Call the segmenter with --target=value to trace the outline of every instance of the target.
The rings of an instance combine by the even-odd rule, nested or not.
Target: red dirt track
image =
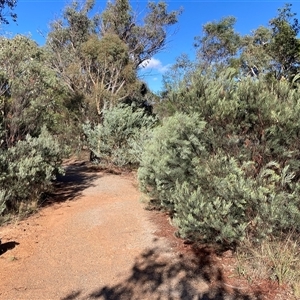
[[[260,291],[253,291],[249,294],[244,286],[227,280],[224,275],[228,270],[223,261],[207,249],[199,250],[196,254],[191,252],[190,247],[174,236],[175,229],[169,224],[167,216],[159,212],[145,210],[134,176],[130,174],[117,175],[93,171],[83,163],[75,162],[67,167],[67,173],[65,177],[60,178],[50,204],[40,209],[38,213],[25,220],[13,223],[0,228],[0,235],[2,242],[0,254],[0,299],[7,300],[59,299],[63,300],[84,299],[124,299],[128,300],[147,299],[245,299],[274,299],[274,293],[263,296]]]

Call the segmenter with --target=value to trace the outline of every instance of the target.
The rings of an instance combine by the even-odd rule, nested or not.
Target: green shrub
[[[189,184],[189,177],[181,184],[177,183],[174,191],[172,195],[175,204],[174,209],[174,222],[178,226],[180,235],[185,238],[193,240],[200,240],[208,242],[220,242],[228,244],[241,240],[245,236],[247,227],[249,220],[245,213],[249,205],[255,198],[254,192],[251,188],[251,184],[245,178],[243,170],[239,167],[234,159],[229,159],[225,156],[217,156],[212,156],[206,161],[199,161],[193,180],[197,181],[197,186]]]
[[[174,204],[172,200],[172,195],[176,184],[184,182],[188,178],[192,180],[195,174],[195,169],[198,164],[199,157],[207,157],[207,148],[209,144],[205,127],[206,123],[202,121],[198,114],[187,115],[178,113],[166,120],[163,125],[154,129],[152,139],[147,142],[138,173],[138,177],[141,190],[146,193],[151,197],[159,200],[162,206],[172,210]]]
[[[25,141],[20,141],[13,147],[0,151],[0,163],[1,167],[0,174],[0,206],[2,213],[11,210],[17,210],[21,202],[32,201],[38,201],[42,194],[50,190],[53,181],[58,173],[63,173],[61,166],[63,157],[66,153],[54,138],[43,128],[41,133],[37,139],[27,135]]]
[[[278,161],[282,166],[289,164],[292,171],[296,173],[296,178],[300,178],[300,159],[300,141],[299,137],[300,127],[299,117],[300,113],[300,98],[299,88],[292,87],[290,83],[285,81],[278,81],[271,84],[262,76],[258,81],[251,78],[243,78],[237,82],[236,73],[233,69],[228,68],[218,72],[199,69],[189,75],[189,84],[182,84],[180,89],[170,91],[158,106],[172,106],[172,111],[183,112],[188,114],[197,112],[214,132],[212,143],[217,149],[222,149],[229,156],[233,156],[240,160],[247,161],[254,161],[257,175],[264,165],[271,161]]]
[[[288,166],[282,170],[278,164],[272,162],[263,167],[259,175],[255,178],[249,176],[247,168],[253,167],[253,163],[241,166],[235,159],[217,155],[212,157],[206,162],[202,162],[197,169],[197,178],[198,186],[190,185],[188,179],[183,184],[177,184],[172,196],[175,202],[174,211],[174,220],[179,229],[179,233],[186,238],[211,242],[220,242],[227,245],[240,243],[246,236],[255,242],[265,239],[271,236],[276,237],[292,228],[300,231],[299,190],[299,184],[292,184],[293,174],[288,172]]]
[[[138,175],[141,190],[153,198],[158,200],[160,206],[170,211],[182,237],[194,240],[200,240],[208,242],[219,242],[227,245],[238,244],[247,236],[254,241],[277,235],[292,228],[300,231],[299,190],[300,184],[293,182],[294,173],[289,171],[289,166],[282,167],[278,163],[270,162],[263,166],[258,174],[254,162],[241,162],[235,158],[228,156],[222,149],[215,154],[211,142],[216,137],[206,124],[196,113],[189,115],[177,113],[165,121],[163,125],[156,128],[153,133],[152,139],[146,144]]]
[[[133,165],[138,165],[143,149],[144,142],[157,122],[157,119],[153,116],[146,115],[143,109],[134,110],[129,106],[121,105],[109,110],[105,110],[103,123],[96,125],[93,129],[90,124],[84,124],[83,129],[87,139],[88,147],[99,161],[102,165],[113,164],[118,166]]]

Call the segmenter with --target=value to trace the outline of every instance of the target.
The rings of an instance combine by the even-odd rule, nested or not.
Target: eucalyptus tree
[[[230,64],[230,60],[236,56],[241,46],[241,36],[235,32],[234,27],[236,21],[235,17],[229,17],[223,18],[218,22],[209,22],[203,26],[203,32],[202,36],[195,37],[195,46],[197,50],[197,54],[198,58],[206,68],[213,64],[218,65],[228,66]]]
[[[167,5],[163,2],[148,4],[148,11],[143,22],[139,25],[136,15],[128,1],[122,0],[117,0],[113,3],[109,2],[106,9],[101,13],[97,13],[91,16],[94,5],[94,0],[87,0],[82,7],[76,2],[65,8],[62,18],[53,22],[51,31],[48,36],[46,48],[49,53],[49,63],[68,88],[73,108],[82,114],[84,119],[97,122],[101,121],[103,109],[111,107],[120,102],[127,102],[131,99],[143,98],[144,84],[137,78],[137,70],[144,61],[149,59],[164,48],[167,42],[167,28],[176,23],[179,12],[167,12]]]
[[[267,50],[267,48],[271,40],[272,33],[270,29],[261,25],[259,28],[258,28],[250,34],[243,37],[241,41],[242,45],[242,49],[240,57],[241,68],[242,72],[245,76],[257,77],[261,74],[265,74],[271,71],[271,57]]]
[[[278,10],[278,15],[269,21],[269,27],[261,26],[250,35],[243,37],[243,48],[241,55],[242,66],[247,72],[253,76],[257,76],[260,74],[266,74],[270,77],[278,80],[285,79],[290,80],[299,72],[300,52],[300,42],[298,36],[300,26],[297,19],[295,18],[296,14],[292,12],[292,4],[287,4]]]
[[[55,70],[70,92],[74,93],[82,88],[81,84],[82,80],[81,77],[83,73],[81,71],[81,45],[88,40],[90,36],[94,31],[95,26],[92,20],[88,16],[88,14],[93,7],[94,3],[93,1],[87,1],[84,6],[85,7],[80,8],[78,3],[74,2],[64,10],[62,18],[54,21],[50,24],[51,30],[47,37],[46,48],[48,52],[48,61],[51,67]]]
[[[139,88],[139,84],[133,64],[128,55],[128,47],[115,33],[107,33],[99,40],[96,35],[90,37],[86,42],[82,44],[81,50],[82,56],[82,66],[84,69],[84,82],[89,90],[86,99],[95,104],[98,115],[101,115],[103,109],[115,107],[114,106],[119,102],[133,95]]]
[[[115,0],[113,3],[109,1],[106,10],[101,14],[100,33],[112,32],[118,35],[121,40],[125,42],[128,46],[130,56],[136,69],[143,63],[165,48],[167,44],[169,31],[170,26],[175,24],[178,22],[178,18],[182,10],[168,12],[166,3],[162,1],[157,3],[148,1],[147,10],[145,14],[143,20],[139,20],[137,14],[130,5],[128,0]]]
[[[274,72],[274,76],[278,79],[284,78],[289,79],[298,73],[299,69],[300,55],[300,41],[298,37],[297,37],[300,30],[300,25],[297,18],[295,18],[296,14],[292,12],[291,7],[292,9],[292,4],[286,4],[284,7],[278,10],[278,16],[270,20],[269,24],[271,29],[272,34],[271,41],[268,46],[267,50],[269,54],[272,58],[272,64]]]
[[[241,76],[247,76],[256,77],[263,75],[279,80],[284,78],[290,80],[299,72],[300,48],[300,42],[297,36],[300,30],[300,26],[296,14],[292,12],[292,4],[287,4],[278,10],[278,15],[273,18],[269,21],[268,26],[261,26],[249,34],[243,36],[237,33],[234,28],[236,21],[235,17],[226,17],[217,22],[209,22],[203,26],[203,34],[195,38],[196,42],[195,45],[197,52],[198,60],[201,66],[213,68],[219,73],[219,67],[233,67],[237,69]]]
[[[189,83],[189,76],[194,69],[195,71],[195,64],[192,62],[187,54],[183,53],[178,58],[177,57],[175,62],[163,75],[163,87],[165,92],[177,91],[183,83],[186,87]]]

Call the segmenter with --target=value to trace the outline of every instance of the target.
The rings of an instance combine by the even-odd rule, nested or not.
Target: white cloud
[[[169,65],[163,66],[162,62],[160,60],[153,58],[152,58],[148,60],[144,62],[143,61],[142,67],[146,70],[156,70],[161,73],[167,72]]]
[[[148,60],[147,60],[144,62],[143,62],[142,66],[145,68],[152,69],[150,68],[154,68],[156,69],[162,67],[162,64],[158,59],[152,58]]]

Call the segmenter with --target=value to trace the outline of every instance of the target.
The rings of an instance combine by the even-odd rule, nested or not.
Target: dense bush
[[[103,123],[93,127],[89,123],[84,125],[83,129],[87,139],[88,147],[99,162],[99,163],[104,165],[113,164],[118,166],[133,165],[138,165],[143,149],[144,142],[157,122],[157,119],[153,116],[145,114],[144,109],[139,109],[133,110],[132,106],[120,105],[119,106],[104,111]]]
[[[207,70],[198,69],[191,75],[186,84],[177,90],[170,91],[162,102],[163,110],[167,107],[172,107],[170,113],[177,111],[187,113],[197,112],[215,133],[212,143],[219,149],[223,149],[227,155],[235,157],[240,160],[246,161],[250,160],[254,161],[257,174],[264,165],[271,161],[278,161],[282,166],[288,162],[291,166],[292,171],[296,173],[296,177],[300,176],[299,168],[300,148],[300,125],[298,121],[300,113],[300,98],[299,88],[292,88],[290,83],[283,81],[268,82],[267,78],[261,77],[258,81],[251,78],[244,78],[237,80],[237,73],[232,69],[228,68],[218,73]]]
[[[52,134],[66,136],[66,124],[69,118],[69,113],[64,104],[64,100],[67,96],[66,90],[56,72],[49,67],[46,62],[47,53],[29,38],[21,35],[17,35],[11,39],[4,37],[0,37],[0,65],[2,66],[0,72],[0,122],[5,132],[3,139],[6,148],[12,147],[20,140],[24,140],[27,134],[36,137],[39,135],[42,127],[45,125]]]
[[[176,114],[165,121],[163,125],[155,129],[152,138],[146,145],[142,162],[138,174],[141,190],[150,196],[159,200],[159,205],[169,210],[173,216],[181,236],[194,240],[201,240],[209,242],[220,242],[227,245],[239,243],[247,236],[256,241],[271,235],[275,236],[281,232],[293,228],[300,229],[299,192],[299,184],[293,182],[294,173],[289,171],[289,166],[283,166],[274,162],[270,162],[261,167],[257,174],[256,162],[239,160],[221,150],[216,150],[212,142],[217,138],[207,124],[195,112],[189,115],[183,114]]]
[[[154,129],[152,139],[146,144],[138,174],[141,190],[147,193],[152,197],[159,200],[162,206],[173,209],[174,204],[172,200],[172,195],[174,191],[176,183],[182,183],[188,178],[192,179],[195,178],[195,169],[199,162],[199,157],[207,157],[207,147],[209,146],[207,134],[205,130],[205,122],[202,121],[198,114],[187,115],[178,113],[166,120],[163,125]]]
[[[15,146],[7,149],[0,150],[0,201],[0,213],[17,210],[20,203],[28,201],[38,201],[42,194],[50,190],[53,181],[58,173],[63,173],[61,166],[63,157],[66,153],[55,139],[43,128],[39,137],[35,138],[28,135],[24,141],[17,142]]]
[[[191,185],[188,179],[182,184],[177,184],[172,197],[174,201],[174,220],[179,229],[181,236],[194,240],[200,240],[208,242],[220,242],[227,245],[240,243],[246,236],[253,241],[259,241],[266,238],[280,236],[281,232],[286,232],[291,228],[300,230],[299,191],[299,186],[291,183],[294,174],[288,172],[288,166],[282,170],[278,164],[270,163],[263,167],[259,175],[255,178],[249,177],[247,170],[252,167],[254,163],[250,163],[240,166],[235,159],[217,155],[210,157],[208,162],[204,162],[198,167],[197,178],[198,186]]]

